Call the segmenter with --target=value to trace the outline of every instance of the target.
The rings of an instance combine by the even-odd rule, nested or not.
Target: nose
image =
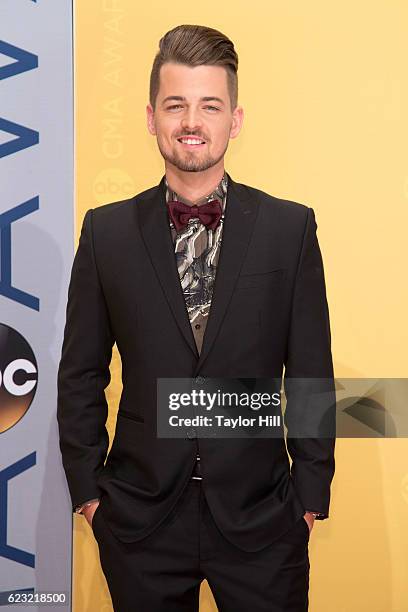
[[[181,123],[182,128],[190,132],[194,132],[196,130],[201,128],[202,122],[199,115],[199,112],[194,109],[193,107],[189,107],[183,115]]]

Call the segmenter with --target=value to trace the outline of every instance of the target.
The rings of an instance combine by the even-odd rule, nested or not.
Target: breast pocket
[[[260,287],[271,287],[281,282],[284,278],[285,268],[280,268],[269,271],[250,273],[245,273],[240,275],[235,286],[235,289],[250,289]]]

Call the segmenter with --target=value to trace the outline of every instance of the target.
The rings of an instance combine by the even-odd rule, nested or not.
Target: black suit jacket
[[[135,542],[152,532],[169,513],[189,481],[198,450],[200,455],[205,494],[214,518],[226,538],[245,551],[256,551],[271,543],[303,515],[306,509],[329,514],[330,485],[334,472],[334,439],[287,438],[287,446],[293,463],[291,469],[284,438],[193,439],[158,438],[156,434],[156,383],[158,377],[272,378],[290,377],[322,377],[333,382],[330,329],[323,268],[313,208],[275,197],[235,181],[229,177],[225,223],[210,313],[200,356],[197,352],[178,273],[165,202],[165,176],[158,185],[132,198],[90,209],[85,216],[70,279],[63,346],[58,374],[58,420],[62,458],[73,506],[95,497],[101,497],[98,509],[115,536],[125,542]],[[123,385],[112,448],[107,456],[109,439],[105,424],[109,413],[104,390],[110,380],[109,364],[115,340],[121,356]],[[289,392],[285,419],[294,426],[298,415],[304,418],[314,408],[307,402],[291,401]]]

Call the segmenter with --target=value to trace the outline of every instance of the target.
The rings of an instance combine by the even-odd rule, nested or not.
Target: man
[[[313,208],[283,200],[234,181],[224,168],[224,156],[230,139],[239,135],[244,111],[237,103],[237,56],[232,41],[215,29],[184,24],[163,36],[151,73],[147,123],[166,165],[160,184],[132,198],[87,210],[71,275],[63,346],[58,378],[58,418],[62,457],[74,509],[84,514],[97,539],[102,566],[116,611],[174,612],[198,610],[200,583],[207,578],[219,608],[225,612],[303,611],[308,609],[309,560],[308,543],[314,520],[328,518],[331,481],[334,473],[334,437],[288,436],[318,406],[302,397],[297,380],[327,380],[330,393],[333,379],[330,330],[323,269]],[[209,379],[282,379],[284,366],[287,385],[288,454],[282,437],[198,437],[195,428],[185,426],[183,437],[162,437],[157,434],[157,384],[160,379],[191,378],[193,387],[203,389]],[[109,366],[114,341],[121,355],[123,386],[113,444],[108,456],[107,405],[104,391],[110,380]],[[325,416],[332,420],[332,407]]]

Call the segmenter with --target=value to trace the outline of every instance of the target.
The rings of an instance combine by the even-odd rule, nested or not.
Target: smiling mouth
[[[205,145],[207,143],[201,139],[196,138],[192,137],[188,138],[182,137],[177,139],[177,141],[184,147],[191,148],[199,148]]]

